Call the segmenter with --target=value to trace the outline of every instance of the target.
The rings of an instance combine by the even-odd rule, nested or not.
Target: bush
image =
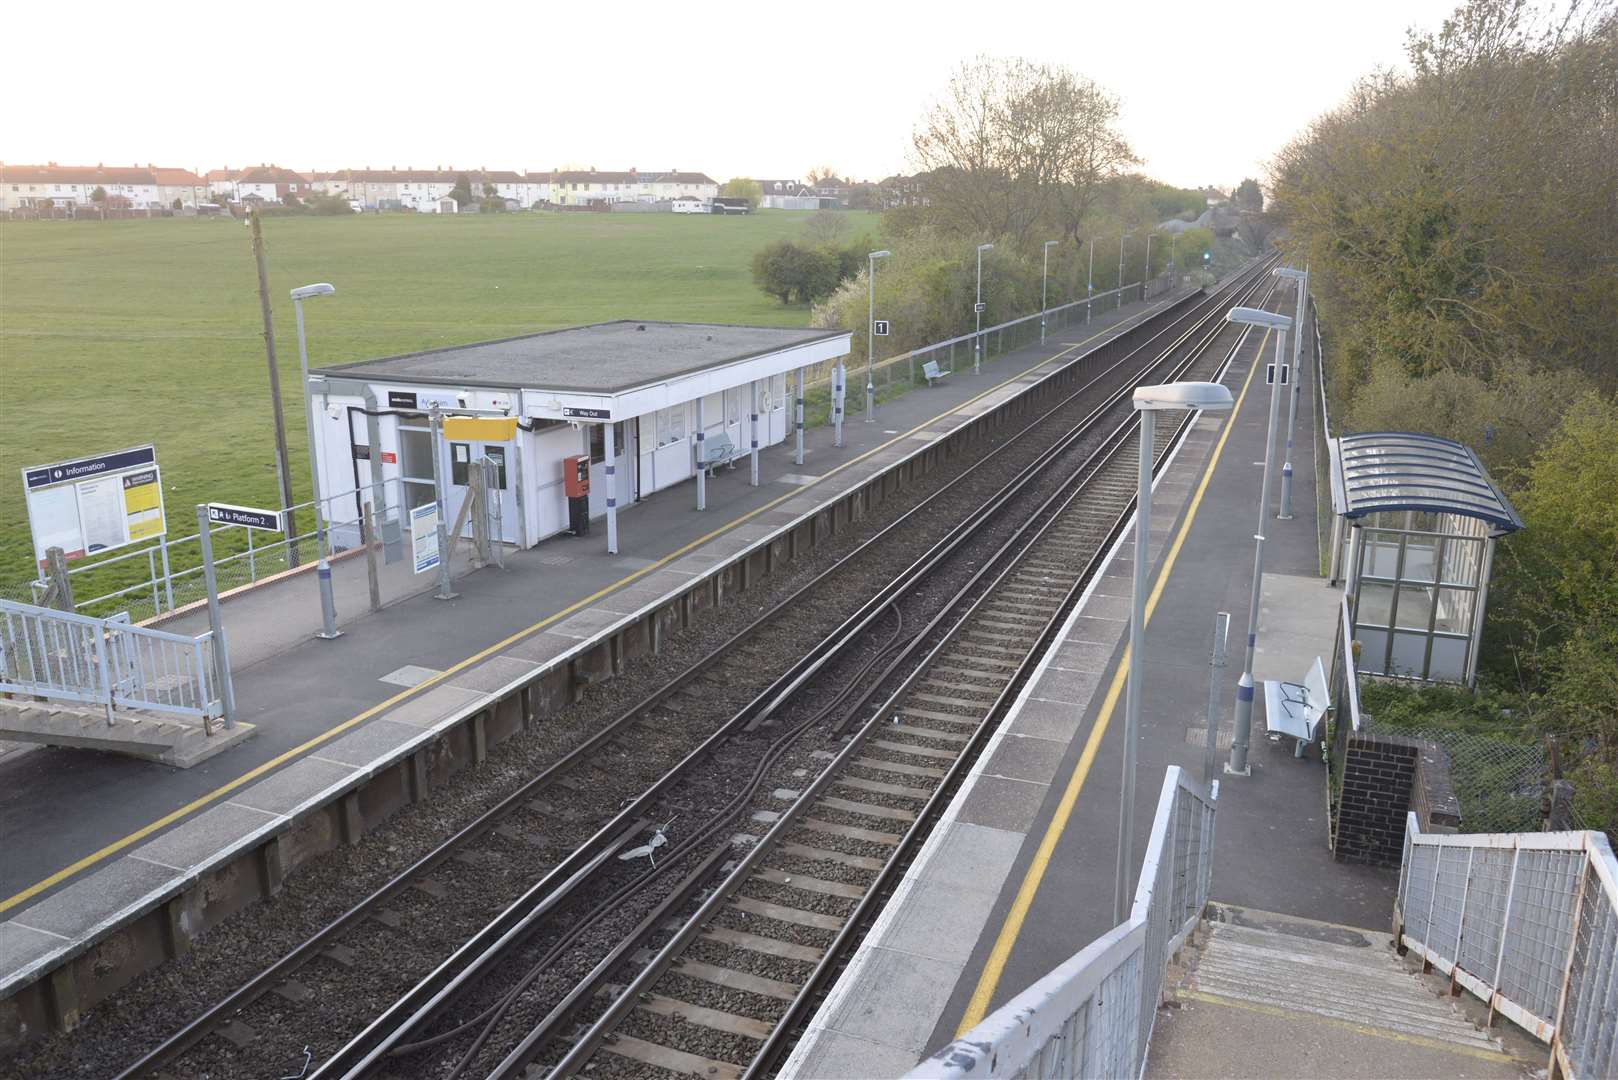
[[[835,256],[791,241],[782,240],[773,242],[755,254],[752,265],[753,279],[761,290],[787,304],[792,302],[811,303],[830,295],[838,285],[839,266]]]

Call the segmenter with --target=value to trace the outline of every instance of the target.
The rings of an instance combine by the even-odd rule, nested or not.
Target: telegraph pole
[[[265,255],[259,213],[254,209],[250,214],[252,246],[256,265],[274,425],[281,504],[285,508],[284,525],[289,569],[300,564],[295,540],[297,531],[291,486],[289,462],[269,295]]]

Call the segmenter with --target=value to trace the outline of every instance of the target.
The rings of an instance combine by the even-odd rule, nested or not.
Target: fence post
[[[1494,969],[1490,982],[1491,990],[1486,1026],[1492,1026],[1495,1018],[1505,949],[1509,934],[1510,920],[1518,874],[1521,849],[1514,845],[1510,872],[1501,923],[1501,932]]]
[[[374,502],[364,501],[364,515],[360,523],[361,532],[366,555],[370,609],[374,612],[381,610],[381,603],[377,551],[380,541],[380,534]]]
[[[63,550],[59,547],[47,548],[46,554],[49,583],[41,600],[41,606],[51,607],[71,613],[75,611],[70,578]]]
[[[113,680],[108,661],[106,645],[106,632],[100,628],[92,632],[95,643],[96,660],[100,684],[98,688],[102,698],[108,726],[114,725],[113,696]]]
[[[202,565],[213,644],[213,657],[219,681],[222,706],[226,729],[233,729],[235,722],[235,707],[227,647],[219,604],[207,504],[198,504],[197,509]]]
[[[156,548],[148,548],[149,578],[152,591],[152,598],[154,609],[154,615],[161,613],[162,609],[160,597],[158,590],[158,581],[156,565]]]

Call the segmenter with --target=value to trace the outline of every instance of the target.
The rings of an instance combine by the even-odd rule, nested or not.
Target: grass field
[[[193,505],[204,500],[275,506],[274,446],[254,267],[247,228],[225,220],[163,219],[150,221],[0,223],[0,587],[34,576],[19,469],[150,441],[156,444],[171,535],[194,532]],[[321,365],[624,317],[784,325],[806,325],[807,307],[782,307],[751,284],[750,258],[765,242],[798,234],[808,213],[770,211],[746,217],[677,216],[668,214],[369,215],[344,218],[270,218],[264,222],[277,347],[297,498],[307,498],[308,485],[290,287],[317,281],[332,281],[338,294],[306,304],[312,364]],[[857,214],[848,235],[877,228],[877,217]]]

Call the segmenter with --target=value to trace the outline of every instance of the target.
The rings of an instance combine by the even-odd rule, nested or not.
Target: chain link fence
[[[1361,716],[1362,730],[1370,735],[1423,741],[1441,746],[1447,757],[1451,789],[1459,802],[1460,821],[1458,832],[1469,833],[1534,831],[1543,827],[1543,803],[1548,775],[1545,751],[1538,743],[1525,743],[1480,733],[1381,721],[1371,712]]]

